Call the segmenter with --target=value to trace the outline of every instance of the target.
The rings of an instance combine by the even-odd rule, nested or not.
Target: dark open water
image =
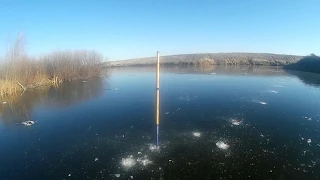
[[[230,67],[196,68],[162,68],[160,94],[160,122],[157,147],[157,128],[155,122],[155,68],[134,68],[114,69],[108,77],[102,77],[66,84],[59,88],[48,88],[25,93],[20,97],[12,99],[1,99],[7,104],[0,103],[0,179],[16,180],[23,179],[59,180],[80,179],[202,179],[296,179],[311,180],[320,178],[320,75],[306,73],[290,72],[264,67]],[[35,124],[28,127],[20,124],[27,120],[34,120]]]

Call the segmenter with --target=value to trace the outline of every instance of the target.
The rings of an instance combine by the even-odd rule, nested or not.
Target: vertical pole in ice
[[[157,55],[157,61],[156,65],[157,63],[156,76],[156,117],[157,133],[157,147],[158,149],[159,141],[158,143],[159,139],[159,116],[160,100],[160,96],[159,98],[160,94],[160,54],[158,50]]]

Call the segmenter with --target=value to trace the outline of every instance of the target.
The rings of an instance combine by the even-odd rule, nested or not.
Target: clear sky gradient
[[[4,54],[9,44],[16,36],[18,32],[23,32],[26,37],[28,54],[37,55],[57,50],[72,49],[93,49],[103,53],[110,60],[155,56],[156,51],[160,51],[162,55],[214,52],[262,52],[288,54],[305,55],[312,53],[320,55],[320,0],[85,0],[56,0],[52,1],[44,0],[0,0],[0,57]]]

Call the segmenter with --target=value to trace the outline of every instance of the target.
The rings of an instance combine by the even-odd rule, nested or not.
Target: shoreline
[[[292,64],[297,62],[303,58],[303,56],[287,55],[279,54],[257,53],[203,53],[199,54],[184,54],[180,55],[160,56],[160,65],[176,65],[185,66],[194,65],[199,66],[222,65],[249,65],[272,66],[285,66],[289,64]],[[149,57],[145,58],[142,58],[123,60],[103,62],[103,67],[107,68],[108,67],[115,67],[138,66],[150,66],[156,64],[156,57]]]

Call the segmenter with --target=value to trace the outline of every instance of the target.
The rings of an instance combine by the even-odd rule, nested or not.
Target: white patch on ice
[[[167,115],[170,113],[168,112],[164,113]]]
[[[236,125],[237,126],[241,124],[243,122],[235,119],[231,119],[231,121],[232,125]]]
[[[210,73],[211,75],[215,75],[217,73]]]
[[[279,92],[274,90],[270,90],[268,92],[273,93],[277,93]]]
[[[68,174],[68,177],[71,177],[71,174]]]
[[[83,83],[84,83],[88,82],[84,80]]]
[[[305,118],[307,120],[311,121],[313,119],[311,117],[303,116],[303,118]]]
[[[221,141],[218,141],[216,144],[217,147],[221,149],[228,149],[229,147],[229,145]]]
[[[136,162],[132,155],[131,155],[126,158],[122,158],[121,164],[125,167],[129,168],[133,167],[136,163]]]
[[[114,88],[110,90],[114,91],[118,91],[120,89],[118,88]]]
[[[190,101],[192,99],[188,96],[190,95],[187,95],[179,97],[180,100],[185,101]]]
[[[140,152],[136,153],[139,154],[143,154]]]
[[[303,136],[302,138],[301,136],[301,140],[304,140]]]
[[[201,133],[199,132],[193,132],[193,136],[198,137],[202,136],[201,135]]]
[[[309,145],[311,143],[311,139],[308,139],[307,142]]]
[[[115,177],[119,178],[120,176],[120,174],[115,174],[114,173]]]
[[[137,161],[138,162],[144,166],[148,166],[147,165],[152,163],[152,161],[150,161],[147,157],[147,156],[142,157],[144,158],[138,158]]]
[[[266,105],[267,103],[262,101],[258,102],[263,105]]]
[[[99,160],[98,158],[95,158],[95,162]]]
[[[2,101],[2,104],[6,104],[8,103],[4,101],[3,103]]]
[[[271,85],[274,87],[284,87],[281,85]]]
[[[131,179],[133,179],[133,176],[130,176]]]
[[[33,121],[29,120],[29,121],[22,122],[21,124],[25,125],[26,126],[30,126],[35,124],[35,121]]]
[[[158,148],[157,146],[153,144],[149,144],[149,148],[151,151],[155,151],[159,149]]]

